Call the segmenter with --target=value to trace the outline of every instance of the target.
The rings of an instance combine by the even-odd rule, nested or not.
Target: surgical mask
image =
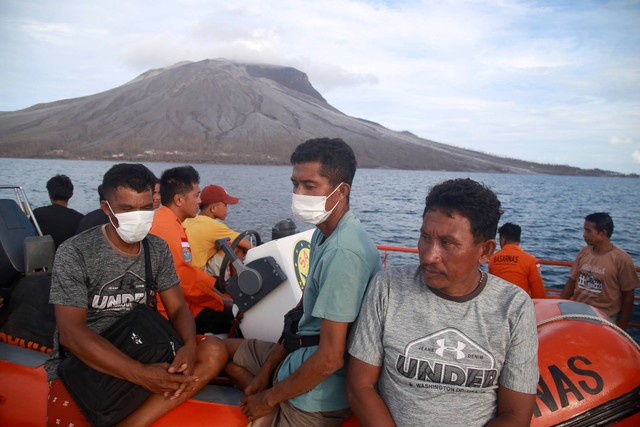
[[[119,226],[117,227],[113,223],[109,217],[111,223],[122,240],[129,244],[141,241],[146,237],[151,228],[154,216],[154,211],[144,210],[139,210],[115,214],[112,209],[107,200],[107,204],[113,215],[117,218]]]
[[[338,204],[338,200],[331,210],[327,211],[325,210],[326,200],[342,185],[342,181],[328,196],[315,196],[292,194],[292,210],[295,217],[308,224],[317,225],[323,223],[330,215]]]

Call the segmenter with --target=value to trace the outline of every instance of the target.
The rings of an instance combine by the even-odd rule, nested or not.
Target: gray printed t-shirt
[[[134,302],[146,302],[145,258],[143,246],[138,255],[128,255],[116,250],[107,240],[103,232],[103,227],[94,227],[67,240],[57,250],[53,268],[49,302],[53,304],[87,308],[87,326],[99,335],[120,317],[132,309]],[[165,241],[153,235],[148,236],[152,269],[159,293],[179,285],[171,253]],[[56,329],[51,357],[45,364],[49,382],[58,377],[57,368],[61,360],[59,352],[58,334]]]
[[[368,364],[382,367],[377,385],[378,391],[398,426],[422,426],[426,425],[471,426],[482,425],[496,416],[498,384],[521,393],[535,394],[538,380],[537,351],[538,340],[534,309],[530,297],[517,286],[491,275],[471,294],[462,298],[452,299],[427,287],[417,266],[413,265],[390,269],[380,272],[369,286],[357,321],[350,337],[349,354]]]

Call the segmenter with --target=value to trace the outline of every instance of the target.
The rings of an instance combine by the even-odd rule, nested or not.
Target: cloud
[[[199,61],[197,60],[222,58],[242,62],[259,62],[278,63],[280,58],[279,51],[279,41],[277,36],[266,31],[254,30],[253,34],[245,34],[241,37],[230,40],[221,41],[213,38],[207,43],[197,43],[171,33],[165,33],[131,38],[123,42],[121,46],[122,58],[129,67],[140,70],[165,66],[186,60]]]
[[[67,41],[69,37],[73,35],[76,32],[72,25],[61,23],[48,23],[31,20],[25,20],[17,25],[17,30],[23,32],[28,37],[30,37],[38,41],[54,44],[61,44]]]
[[[631,138],[627,138],[611,137],[609,140],[609,144],[614,145],[629,145],[633,142]]]
[[[313,84],[325,91],[347,86],[374,85],[380,80],[371,70],[371,65],[363,56],[373,57],[372,52],[376,44],[364,49],[371,34],[371,7],[357,2],[346,2],[340,7],[336,4],[312,3],[302,9],[295,1],[284,4],[268,2],[258,7],[249,2],[219,8],[215,13],[207,12],[206,6],[198,19],[191,22],[185,22],[185,28],[179,33],[168,31],[159,34],[143,31],[126,37],[120,42],[122,58],[127,66],[140,72],[150,68],[161,67],[185,60],[194,61],[213,58],[222,58],[242,62],[254,62],[293,66],[308,74]],[[361,37],[353,37],[352,31],[357,32]]]
[[[637,150],[633,152],[631,157],[635,163],[640,164],[640,151]]]
[[[90,38],[102,38],[108,35],[107,31],[95,27],[83,25],[79,25],[69,22],[49,22],[31,19],[21,19],[14,22],[8,23],[9,29],[22,36],[27,40],[31,39],[32,41],[61,47],[75,44],[79,38],[85,39]]]
[[[333,64],[309,62],[294,60],[291,65],[307,73],[313,85],[316,85],[326,91],[330,91],[339,88],[351,86],[370,85],[375,85],[379,82],[379,78],[372,73],[368,73],[364,74],[355,72],[351,72],[342,67]]]

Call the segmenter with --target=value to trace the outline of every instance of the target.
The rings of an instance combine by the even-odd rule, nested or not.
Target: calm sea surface
[[[500,222],[515,222],[523,228],[521,247],[541,259],[564,261],[573,261],[579,250],[585,244],[582,238],[583,217],[589,213],[603,211],[611,213],[615,226],[612,242],[630,254],[636,266],[640,266],[640,178],[607,178],[443,172],[361,169],[356,174],[351,195],[351,207],[377,245],[416,247],[425,197],[430,187],[446,179],[468,177],[484,183],[494,190],[502,203],[504,214]],[[226,223],[237,231],[252,229],[259,232],[265,242],[271,239],[271,227],[281,220],[291,217],[291,167],[194,164],[201,176],[201,187],[208,184],[220,184],[232,195],[240,198],[240,203],[231,207]],[[103,174],[116,162],[58,160],[0,159],[0,183],[23,186],[33,208],[49,204],[45,181],[55,174],[66,174],[72,179],[75,189],[69,206],[85,214],[98,207],[97,186],[101,183]],[[542,275],[547,287],[562,288],[568,277],[568,267],[542,266]],[[416,262],[416,254],[390,254],[390,265]],[[145,163],[159,177],[163,170],[179,165],[166,163]],[[640,305],[636,302],[633,319],[640,324]],[[299,232],[308,229],[308,225],[297,222]],[[632,330],[637,341],[640,336],[640,330]],[[0,193],[1,198],[11,195]]]

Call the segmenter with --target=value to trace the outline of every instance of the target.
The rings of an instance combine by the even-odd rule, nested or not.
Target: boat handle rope
[[[604,325],[608,326],[612,328],[621,334],[629,340],[639,352],[640,350],[640,345],[625,331],[612,322],[597,316],[592,315],[580,314],[563,314],[553,317],[549,318],[537,323],[537,328],[543,325],[557,320],[570,319],[589,320],[593,321],[597,321]]]

